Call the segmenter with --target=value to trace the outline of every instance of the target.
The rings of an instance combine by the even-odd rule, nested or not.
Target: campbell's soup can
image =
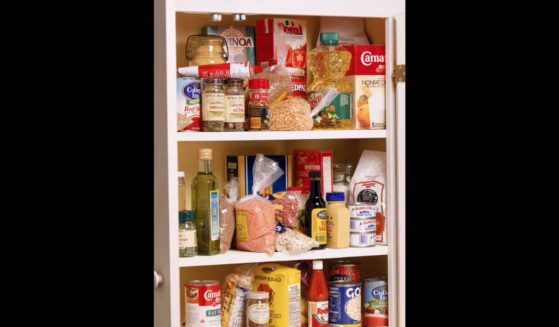
[[[359,263],[348,261],[337,261],[332,265],[330,270],[329,281],[333,282],[338,281],[357,283],[361,282],[360,281],[360,267]]]
[[[354,327],[361,327],[361,283],[336,282],[329,282],[329,327],[345,327],[349,326]]]
[[[388,297],[387,282],[386,278],[378,277],[374,278],[367,278],[364,282],[364,310],[365,314],[364,321],[366,327],[373,327],[388,326]]]
[[[199,327],[203,326],[210,327],[221,327],[221,295],[220,282],[213,280],[195,280],[188,282],[185,286],[185,299],[186,311],[185,309],[186,323],[186,327]]]
[[[307,79],[305,74],[305,70],[298,68],[294,68],[288,67],[287,69],[290,75],[292,84],[292,88],[288,95],[289,98],[299,97],[307,99],[307,93],[306,89],[307,85]]]

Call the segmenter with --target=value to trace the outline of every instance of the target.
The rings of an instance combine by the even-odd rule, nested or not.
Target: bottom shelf
[[[344,249],[329,249],[308,251],[299,255],[290,255],[277,252],[272,256],[262,253],[257,253],[234,250],[231,250],[226,253],[210,256],[198,256],[186,258],[179,258],[179,267],[194,267],[216,265],[237,264],[259,262],[271,262],[322,259],[331,259],[355,257],[374,256],[388,255],[388,246],[377,245],[372,247],[364,248],[358,248],[352,247]]]

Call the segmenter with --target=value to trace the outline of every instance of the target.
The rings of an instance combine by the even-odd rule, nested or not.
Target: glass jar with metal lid
[[[187,66],[194,66],[225,63],[228,59],[228,49],[226,40],[224,37],[215,35],[192,35],[187,38],[186,52]]]
[[[245,93],[243,87],[243,79],[231,78],[226,80],[225,91],[226,102],[225,117],[225,122],[224,131],[244,131],[245,115]]]
[[[268,327],[269,325],[270,314],[269,305],[269,293],[262,291],[255,291],[247,293],[247,327]]]
[[[225,113],[226,102],[225,95],[225,91],[223,85],[223,80],[213,78],[203,80],[203,86],[201,95],[202,119],[202,130],[211,132],[216,131],[224,131]]]

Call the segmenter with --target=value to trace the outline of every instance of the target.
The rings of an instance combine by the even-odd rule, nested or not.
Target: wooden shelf
[[[259,253],[231,250],[226,253],[212,256],[198,256],[186,258],[179,258],[179,267],[193,267],[219,265],[248,263],[259,262],[271,262],[288,261],[305,260],[328,259],[346,258],[351,257],[378,256],[388,254],[388,246],[377,245],[372,247],[364,248],[360,248],[352,247],[344,249],[329,249],[308,251],[299,255],[290,255],[282,253],[276,253],[272,256],[263,253]]]

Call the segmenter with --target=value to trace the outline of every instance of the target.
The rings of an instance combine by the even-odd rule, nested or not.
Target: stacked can
[[[348,204],[348,208],[350,212],[350,247],[370,247],[375,245],[376,217],[375,207],[370,203],[361,203],[357,202]]]

